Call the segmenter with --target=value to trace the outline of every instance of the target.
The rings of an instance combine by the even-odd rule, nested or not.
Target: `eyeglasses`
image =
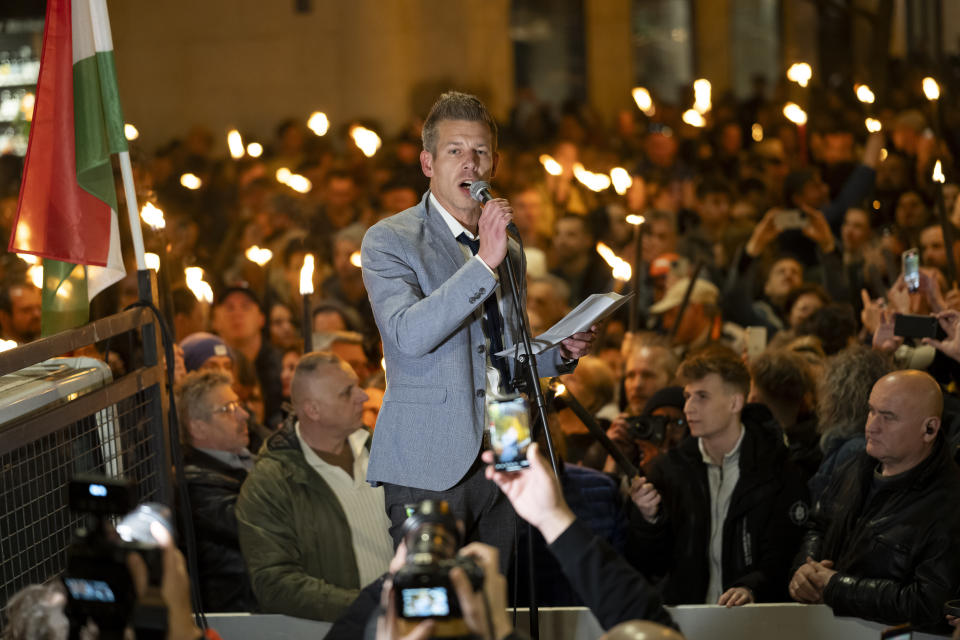
[[[237,401],[231,401],[222,406],[218,408],[213,410],[212,413],[217,414],[223,413],[224,414],[234,413],[241,409],[242,409],[242,405]]]

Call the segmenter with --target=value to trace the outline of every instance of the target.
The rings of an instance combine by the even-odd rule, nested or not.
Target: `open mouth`
[[[469,195],[470,191],[470,187],[473,181],[466,180],[459,182],[459,186],[462,191],[468,195]]]

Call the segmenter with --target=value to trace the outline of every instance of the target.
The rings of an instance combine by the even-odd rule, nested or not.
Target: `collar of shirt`
[[[198,448],[197,450],[209,456],[231,468],[235,469],[248,471],[252,469],[254,461],[252,454],[245,447],[238,453],[220,450]]]
[[[463,232],[471,240],[476,240],[478,236],[472,233],[468,230],[440,204],[431,191],[429,198],[431,205],[435,207],[440,214],[442,218],[449,228],[452,235],[456,238]]]
[[[731,463],[737,464],[739,460],[739,454],[742,442],[745,432],[745,428],[742,422],[740,424],[741,433],[733,448],[728,453],[724,455],[721,466],[726,466]],[[703,439],[699,437],[698,444],[703,462],[708,465],[713,465],[715,464],[707,452],[703,443]]]
[[[305,441],[302,436],[299,422],[298,420],[294,428],[306,461],[313,467],[320,467],[339,468],[324,461]],[[359,459],[370,433],[363,428],[359,428],[348,437],[347,442],[353,452],[354,464]]]

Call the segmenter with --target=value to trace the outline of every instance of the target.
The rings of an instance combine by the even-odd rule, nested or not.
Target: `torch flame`
[[[872,133],[881,131],[882,125],[880,121],[876,119],[872,118],[866,118],[865,125],[867,130]]]
[[[751,135],[752,139],[756,142],[760,142],[764,139],[764,134],[762,125],[758,123],[753,123],[751,129]]]
[[[543,154],[539,156],[539,160],[548,174],[556,176],[560,175],[562,172],[562,166],[553,158],[547,154]]]
[[[282,167],[277,170],[275,174],[276,180],[282,184],[286,184],[287,182],[293,174],[287,167]]]
[[[16,348],[18,345],[16,341],[10,340],[0,339],[0,352],[7,351]]]
[[[313,280],[314,268],[314,255],[309,253],[305,255],[303,265],[300,272],[300,278],[299,291],[301,295],[313,294],[314,290]]]
[[[129,123],[125,123],[124,127],[124,131],[125,137],[128,141],[136,140],[139,136],[139,132],[134,125]]]
[[[610,187],[611,183],[610,177],[605,174],[594,173],[586,169],[580,162],[574,164],[573,169],[574,176],[585,186],[593,191],[597,192],[602,191]]]
[[[261,156],[263,152],[263,148],[261,144],[257,142],[252,142],[247,145],[246,150],[247,154],[252,158],[257,158]]]
[[[229,131],[227,137],[227,141],[230,154],[233,159],[237,159],[242,158],[245,152],[244,146],[241,135],[238,130],[234,129]]]
[[[160,267],[160,257],[158,254],[149,252],[144,254],[144,257],[147,268],[159,273]]]
[[[617,256],[610,247],[599,241],[596,246],[597,252],[612,269],[612,274],[614,279],[622,281],[630,281],[632,274],[632,269],[630,264]]]
[[[789,80],[797,83],[802,87],[806,87],[812,77],[812,70],[809,64],[805,62],[799,62],[791,65],[788,70],[786,75]]]
[[[245,256],[247,259],[261,267],[267,264],[272,258],[272,251],[265,248],[261,248],[254,244],[245,251]]]
[[[561,382],[557,381],[554,386],[554,392],[555,396],[560,396],[564,394],[566,390],[566,386]]]
[[[711,83],[706,79],[698,79],[693,83],[694,93],[694,104],[693,108],[702,115],[710,111],[712,107],[711,102]]]
[[[30,280],[36,288],[41,289],[43,288],[43,267],[39,263],[28,268],[27,275]]]
[[[863,103],[868,104],[874,103],[875,99],[875,95],[867,85],[863,84],[857,84],[854,88],[858,100]]]
[[[329,128],[329,121],[326,115],[322,112],[317,111],[312,113],[308,120],[307,125],[317,136],[324,136],[327,132]]]
[[[202,182],[199,177],[192,173],[185,173],[181,175],[180,180],[181,185],[190,190],[197,190],[202,186]]]
[[[23,253],[17,253],[18,258],[30,265],[35,265],[39,264],[40,260],[36,255]]]
[[[937,182],[942,184],[945,183],[945,177],[942,171],[941,161],[937,159],[933,172],[932,177],[933,181]]]
[[[637,106],[643,113],[649,117],[653,116],[655,113],[655,108],[649,91],[643,87],[637,87],[632,90],[632,96]]]
[[[373,157],[382,144],[380,137],[373,131],[358,125],[350,128],[350,134],[357,146],[367,158]]]
[[[633,183],[632,177],[630,175],[627,170],[621,167],[615,167],[610,172],[610,177],[615,190],[618,195],[624,195]]]
[[[203,302],[212,303],[214,298],[212,288],[207,282],[203,280],[203,269],[200,267],[188,267],[184,269],[185,277],[185,282],[187,286],[199,301]]]
[[[706,125],[706,121],[701,113],[695,109],[689,109],[682,114],[682,119],[685,123],[698,128],[702,128]]]
[[[150,202],[146,202],[141,209],[140,216],[144,223],[146,223],[151,229],[156,230],[165,229],[165,220],[163,211],[155,206]]]
[[[312,190],[312,184],[310,180],[304,176],[297,174],[291,174],[285,183],[288,187],[302,194],[306,194]]]
[[[632,214],[626,215],[625,221],[629,224],[636,226],[645,223],[645,217],[640,215]]]
[[[354,251],[349,258],[350,263],[357,268],[361,267],[361,251]]]
[[[930,77],[925,77],[922,81],[923,92],[928,100],[933,101],[938,100],[940,96],[940,89],[938,84],[934,78]]]
[[[792,102],[787,102],[783,109],[783,113],[786,118],[797,125],[805,125],[807,121],[807,115],[800,106]]]

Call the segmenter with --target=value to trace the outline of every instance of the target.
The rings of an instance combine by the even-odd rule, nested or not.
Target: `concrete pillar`
[[[695,41],[694,58],[694,73],[696,78],[707,78],[711,83],[713,96],[718,96],[731,87],[731,54],[730,45],[731,29],[730,18],[731,4],[730,0],[695,0],[693,16]]]
[[[632,103],[631,90],[635,82],[631,19],[632,0],[584,0],[584,19],[586,34],[586,59],[588,95],[595,109],[605,119],[613,118],[618,110],[630,107]]]

